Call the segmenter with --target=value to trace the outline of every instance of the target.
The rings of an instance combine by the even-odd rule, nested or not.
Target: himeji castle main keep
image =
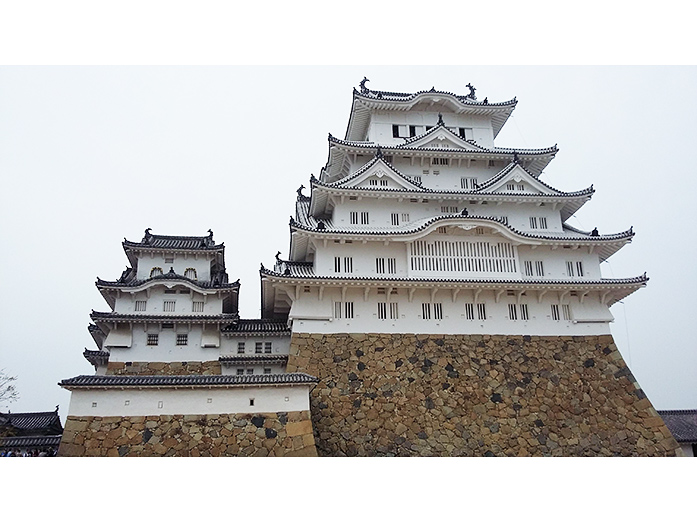
[[[298,189],[287,257],[278,252],[273,268],[260,267],[262,319],[240,320],[237,310],[238,282],[228,282],[223,247],[211,237],[157,236],[147,230],[141,242],[123,242],[131,266],[115,281],[96,281],[111,311],[93,313],[90,329],[99,350],[84,352],[97,374],[64,380],[61,385],[73,392],[60,455],[163,455],[478,456],[675,455],[679,447],[628,369],[611,337],[612,305],[647,284],[647,275],[608,279],[601,276],[600,264],[633,239],[633,229],[609,234],[575,229],[566,221],[593,196],[593,186],[565,193],[539,179],[558,148],[516,149],[495,147],[495,139],[518,102],[479,100],[470,84],[464,96],[432,89],[412,94],[370,90],[365,78],[355,90],[345,138],[329,137],[329,157],[320,174]]]

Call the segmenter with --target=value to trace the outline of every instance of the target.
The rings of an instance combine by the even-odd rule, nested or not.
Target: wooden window
[[[434,315],[434,319],[438,320],[442,320],[443,318],[443,312],[442,303],[434,303],[433,305]]]
[[[571,320],[570,306],[567,304],[562,304],[561,309],[562,307],[562,311],[563,319],[566,320]]]
[[[533,229],[537,229],[538,227],[538,222],[537,217],[530,217],[529,220],[530,228]]]
[[[431,304],[429,303],[422,303],[422,319],[427,320],[431,319]]]
[[[272,342],[265,342],[264,347],[264,353],[267,354],[271,354],[272,352]]]
[[[388,186],[388,180],[386,179],[381,179],[380,182],[380,186]]]
[[[485,303],[478,303],[477,305],[477,309],[478,319],[481,320],[486,320],[486,307]]]
[[[176,289],[165,289],[164,292],[164,294],[177,294],[177,293]]]
[[[344,257],[344,272],[347,273],[351,273],[353,272],[353,268],[352,257]]]
[[[576,276],[575,275],[574,267],[574,263],[570,261],[567,261],[566,264],[567,276],[572,277]]]
[[[342,303],[340,302],[334,302],[334,318],[337,319],[341,319],[342,317]]]
[[[361,217],[361,224],[365,225],[369,224],[369,212],[365,211],[364,211],[359,214],[361,214],[360,219]]]
[[[193,301],[192,304],[192,312],[203,312],[204,308],[204,302],[202,301]]]
[[[517,309],[515,304],[508,304],[508,314],[509,320],[516,321],[518,316],[517,313]]]
[[[237,353],[240,354],[244,354],[245,352],[245,342],[238,342]]]
[[[472,303],[466,303],[464,304],[465,308],[465,315],[466,319],[471,320],[475,319],[474,318],[474,304]]]
[[[348,319],[353,319],[354,317],[354,303],[352,302],[345,302],[344,304],[344,308],[345,318]]]
[[[253,375],[254,373],[254,369],[252,368],[247,368],[246,370],[246,374],[249,375]],[[250,404],[253,404],[253,399],[252,401],[251,399],[252,403]]]
[[[158,344],[159,338],[159,334],[154,333],[156,334],[148,334],[147,337],[147,345],[150,346],[157,346]]]
[[[417,175],[413,176],[412,175],[412,179],[416,182],[420,184],[422,181],[422,177]]]
[[[387,319],[387,303],[385,302],[378,302],[377,305],[377,313],[378,319],[383,320]]]
[[[557,321],[561,320],[560,319],[559,309],[559,305],[555,304],[551,304],[551,314],[552,320]]]
[[[188,334],[177,334],[176,339],[176,345],[179,346],[184,346],[188,345]]]
[[[539,223],[540,229],[547,229],[547,218],[545,217],[540,217],[539,219]]]
[[[376,179],[370,179],[369,181],[369,185],[373,186],[377,186],[378,184],[378,180]]]
[[[255,342],[255,354],[262,354],[263,348],[263,343],[261,342]]]
[[[543,277],[544,275],[544,270],[543,261],[535,261],[535,272],[536,276]]]
[[[409,128],[409,137],[414,137],[417,135],[417,131],[416,126],[410,125]]]
[[[335,257],[334,260],[334,267],[335,273],[340,273],[341,271],[341,258],[339,257]]]
[[[396,226],[397,226],[400,224],[399,217],[399,213],[391,213],[391,225]]]
[[[263,371],[264,374],[267,375],[272,373],[272,369],[270,368],[264,368]]]
[[[441,212],[444,213],[457,213],[458,211],[458,207],[456,206],[441,206]]]
[[[584,276],[583,263],[582,261],[577,261],[575,265],[576,267],[576,272],[577,276],[582,277]]]
[[[376,258],[376,273],[381,274],[385,273],[385,258]]]
[[[533,265],[532,261],[524,261],[524,270],[525,276],[533,276]]]
[[[525,185],[521,184],[519,184],[518,183],[517,188],[520,191],[524,191],[525,189]]]
[[[520,316],[521,320],[529,320],[529,316],[528,305],[526,304],[520,304]]]
[[[506,184],[506,190],[511,191],[515,191],[515,184],[511,183],[507,183],[509,184]]]
[[[174,257],[172,256],[168,256],[170,257],[165,257],[165,262],[166,264],[170,264],[174,263]]]
[[[184,275],[185,277],[193,280],[197,280],[197,272],[195,268],[186,268]]]
[[[244,369],[242,368],[237,368],[236,371],[236,375],[241,376],[239,375],[244,375]]]
[[[390,274],[396,274],[396,258],[388,258],[387,261],[387,272]]]
[[[448,166],[450,163],[448,158],[432,158],[432,160],[431,164],[433,165],[437,165]]]
[[[418,240],[413,242],[409,261],[411,271],[439,271],[465,273],[518,273],[514,246],[507,242],[502,242],[446,240]]]
[[[396,302],[391,302],[389,305],[390,315],[390,319],[397,319],[399,318],[398,313],[398,303]]]
[[[473,128],[465,128],[462,127],[458,128],[459,133],[458,133],[460,137],[466,140],[472,140],[473,138]]]
[[[146,311],[146,306],[147,302],[144,300],[137,300],[135,303],[135,311],[141,311],[139,312]]]
[[[409,213],[403,213],[402,212],[401,217],[402,222],[409,222]]]
[[[176,301],[171,301],[167,300],[163,302],[165,303],[163,308],[164,312],[175,312]]]
[[[351,211],[350,214],[350,224],[358,224],[358,212],[354,211]]]

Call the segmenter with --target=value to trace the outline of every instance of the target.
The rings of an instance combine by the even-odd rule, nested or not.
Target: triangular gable
[[[407,177],[398,171],[381,157],[376,157],[360,169],[353,175],[331,185],[332,187],[371,189],[397,189],[413,191],[423,191],[424,189],[420,184],[412,181]],[[375,185],[369,184],[371,179],[375,179],[379,182]],[[386,185],[380,182],[387,182]]]
[[[434,148],[451,149],[482,152],[486,150],[469,142],[454,133],[442,125],[437,125],[423,134],[412,139],[397,147],[402,148],[406,147],[413,148]]]
[[[527,193],[534,192],[545,195],[558,195],[563,193],[545,184],[539,180],[517,163],[511,163],[496,175],[484,183],[480,184],[476,192],[484,192],[489,193],[500,192],[504,192],[508,193],[513,192]],[[511,183],[516,186],[514,190],[508,189],[506,185]],[[522,191],[517,187],[522,184],[526,187]]]

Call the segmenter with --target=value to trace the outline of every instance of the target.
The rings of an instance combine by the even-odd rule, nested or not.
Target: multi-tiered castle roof
[[[439,313],[440,323],[427,328],[455,331],[473,327],[454,320],[468,317],[476,301],[493,302],[488,311],[494,311],[503,293],[517,297],[515,307],[523,305],[522,314],[503,307],[500,319],[525,317],[525,328],[551,333],[544,321],[565,316],[564,330],[596,329],[612,319],[606,308],[647,283],[646,276],[607,279],[601,276],[599,265],[633,239],[633,229],[611,234],[579,230],[566,223],[594,194],[593,186],[565,193],[540,180],[543,170],[559,151],[556,145],[533,150],[495,147],[494,140],[517,104],[515,99],[498,103],[477,100],[473,86],[466,96],[433,89],[412,94],[370,90],[364,82],[353,93],[353,103],[344,140],[329,135],[329,156],[318,177],[311,176],[308,197],[299,188],[295,212],[289,223],[291,236],[288,259],[278,259],[273,269],[261,268],[263,317],[296,320],[329,330],[336,328],[337,313],[329,303],[350,303],[349,318],[342,314],[341,328],[379,330],[386,324],[370,320],[409,320],[395,305],[392,317],[384,314],[385,306],[370,301],[388,295],[387,301],[411,303],[418,289],[430,293],[419,300],[444,308],[436,293],[448,290],[452,304],[463,290],[472,291],[459,308],[448,304],[451,314]],[[483,330],[498,333],[501,321],[489,321]],[[487,312],[477,320],[497,319]],[[416,308],[412,319],[424,318]],[[547,308],[527,305],[527,299]],[[341,296],[326,297],[333,289]],[[445,315],[453,321],[446,329]]]

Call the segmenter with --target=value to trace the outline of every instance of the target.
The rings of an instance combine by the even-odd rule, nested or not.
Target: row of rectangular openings
[[[147,300],[136,300],[135,305],[135,312],[142,312],[146,311],[147,307]],[[204,301],[192,301],[192,312],[203,312],[204,306]],[[176,301],[164,301],[164,312],[174,312],[176,308]]]
[[[399,226],[401,222],[402,223],[406,223],[409,222],[409,213],[391,213],[391,224],[394,226]]]
[[[410,261],[412,270],[421,271],[481,272],[500,273],[513,273],[517,272],[514,247],[508,243],[493,243],[478,241],[415,241],[412,246]]]
[[[355,211],[350,211],[350,224],[359,224],[359,217],[360,219],[360,224],[365,225],[369,224],[369,212],[365,211],[361,212]]]
[[[335,273],[342,273],[340,272],[349,273],[353,273],[353,262],[352,257],[343,257],[343,265],[342,262],[342,257],[334,257],[334,267]],[[342,269],[342,264],[343,266],[343,272]]]
[[[383,320],[388,319],[399,319],[398,310],[398,302],[392,302],[388,303],[386,302],[377,302],[377,315],[378,319]]]
[[[272,342],[255,342],[255,347],[254,354],[260,354],[264,353],[267,354],[272,354]],[[246,354],[246,342],[238,342],[237,353],[240,354]]]

